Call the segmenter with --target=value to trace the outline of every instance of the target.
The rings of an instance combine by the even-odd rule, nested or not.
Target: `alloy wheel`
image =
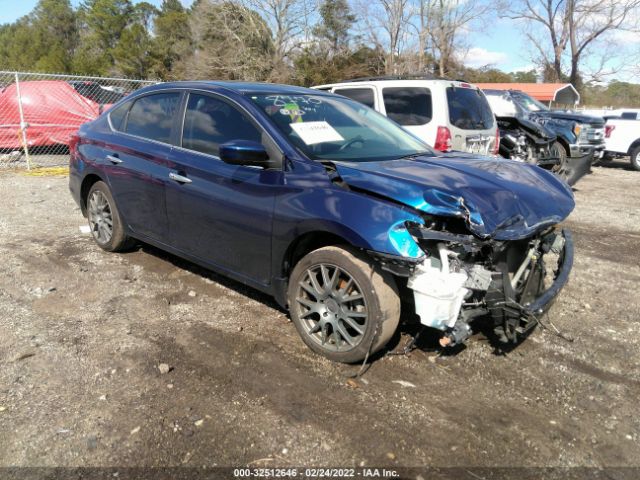
[[[351,350],[360,344],[368,326],[368,317],[366,301],[362,290],[354,278],[344,270],[334,265],[321,263],[307,269],[298,285],[296,299],[299,317],[307,335],[322,348],[337,352]]]
[[[109,242],[113,235],[113,218],[111,208],[107,199],[103,192],[96,190],[90,196],[88,204],[88,217],[91,230],[96,241],[100,244],[105,244]]]

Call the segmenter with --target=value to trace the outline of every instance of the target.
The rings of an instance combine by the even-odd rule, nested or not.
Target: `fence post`
[[[20,129],[22,136],[23,148],[24,148],[27,164],[27,169],[30,170],[31,166],[29,151],[27,140],[27,132],[26,132],[28,125],[25,121],[24,116],[20,91],[19,76],[18,72],[15,72],[15,78],[17,97],[19,110],[20,120]]]

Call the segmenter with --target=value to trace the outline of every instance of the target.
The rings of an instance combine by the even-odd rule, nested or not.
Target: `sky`
[[[525,71],[535,68],[530,59],[531,52],[524,35],[520,30],[518,25],[514,20],[495,18],[491,24],[491,28],[482,33],[474,32],[465,42],[470,46],[464,61],[467,66],[478,68],[486,65],[490,65],[506,72]],[[0,0],[0,24],[10,22],[30,12],[39,0]],[[626,80],[640,82],[640,78],[636,75],[618,75],[618,78]],[[163,0],[146,0],[158,7]],[[194,0],[181,0],[184,6],[189,6]],[[82,0],[71,0],[74,6],[78,6]]]

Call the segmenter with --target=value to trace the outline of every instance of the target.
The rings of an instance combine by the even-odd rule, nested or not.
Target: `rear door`
[[[166,214],[164,185],[169,171],[167,163],[173,137],[176,131],[174,126],[181,99],[181,92],[170,91],[151,94],[140,97],[110,113],[111,126],[118,132],[113,143],[106,144],[102,149],[102,162],[105,167],[108,181],[119,210],[132,233],[142,239],[146,237],[165,243],[168,235],[168,226]]]
[[[239,106],[224,97],[208,93],[190,92],[187,100],[181,137],[170,155],[172,180],[167,186],[167,212],[171,233],[172,245],[191,256],[263,284],[269,284],[271,272],[271,240],[275,192],[282,183],[283,171],[226,164],[219,157],[219,145],[234,140],[247,140],[263,142],[265,133]]]
[[[446,94],[449,117],[449,126],[452,137],[452,149],[455,150],[486,155],[491,153],[496,141],[496,125],[493,113],[483,93],[477,88],[464,83],[450,85],[446,89]]]

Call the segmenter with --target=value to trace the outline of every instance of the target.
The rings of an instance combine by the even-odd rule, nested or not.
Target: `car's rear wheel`
[[[351,248],[330,246],[315,250],[301,259],[291,273],[288,294],[289,309],[292,320],[303,340],[312,350],[334,361],[349,363],[363,360],[366,356],[380,350],[390,339],[398,326],[400,314],[400,300],[394,278],[382,270],[363,254]]]
[[[630,157],[631,166],[637,171],[640,171],[640,146],[636,146],[631,152]]]
[[[86,202],[87,214],[90,230],[95,241],[102,249],[113,252],[123,250],[131,246],[133,241],[125,234],[121,219],[114,200],[108,187],[104,182],[98,181],[92,185],[87,196]]]

